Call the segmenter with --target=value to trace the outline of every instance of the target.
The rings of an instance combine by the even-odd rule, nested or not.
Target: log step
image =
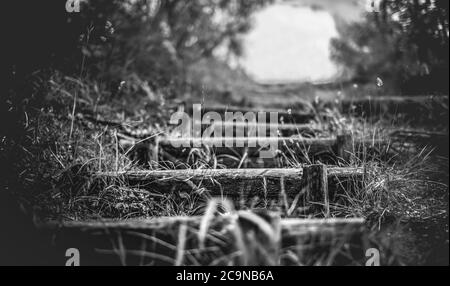
[[[144,189],[150,192],[162,194],[181,193],[199,193],[211,197],[224,197],[232,199],[235,203],[239,201],[245,205],[250,201],[280,205],[281,200],[285,198],[291,201],[296,197],[299,203],[309,208],[306,214],[315,213],[313,214],[323,213],[324,216],[328,216],[330,211],[330,202],[344,204],[342,195],[351,192],[354,188],[362,186],[365,174],[363,168],[350,168],[328,167],[324,165],[313,165],[298,169],[211,169],[152,171],[99,173],[94,175],[95,188],[101,189],[105,186],[118,185],[126,185],[132,188]]]
[[[151,140],[137,141],[137,139],[121,135],[120,145],[127,150],[139,150],[141,157],[146,157],[142,161],[145,166],[148,162],[173,164],[183,167],[187,163],[191,165],[198,159],[208,162],[215,157],[220,165],[230,168],[275,168],[291,166],[290,161],[301,163],[321,162],[329,164],[335,164],[340,161],[348,161],[354,157],[361,157],[361,155],[389,155],[388,151],[394,151],[398,147],[432,147],[439,152],[447,150],[448,138],[448,132],[434,132],[415,130],[392,130],[388,135],[386,140],[375,139],[353,139],[351,135],[339,135],[335,137],[323,138],[310,138],[321,133],[314,124],[284,124],[278,126],[278,131],[288,135],[294,133],[298,136],[260,138],[254,137],[216,137],[203,139],[199,138],[181,137],[176,131],[173,136],[156,137]],[[229,123],[220,123],[223,128],[230,127],[234,128],[233,134],[242,136],[241,132],[236,133],[236,127],[244,128],[244,135],[249,133],[249,124],[241,122]],[[260,158],[261,151],[268,151],[271,145],[278,147],[275,155],[268,158]],[[258,129],[262,125],[253,125],[250,129],[254,127]],[[273,128],[268,123],[264,128]]]
[[[351,139],[353,137],[346,135],[340,136],[327,138],[306,138],[298,137],[280,138],[272,137],[266,138],[248,137],[232,138],[227,137],[217,138],[172,138],[166,137],[158,139],[152,156],[153,160],[158,162],[165,161],[169,161],[173,158],[182,162],[186,162],[193,149],[201,148],[206,151],[205,155],[227,155],[239,159],[244,158],[255,158],[259,157],[270,164],[270,162],[277,158],[284,157],[283,154],[290,158],[293,157],[300,160],[305,157],[320,158],[328,163],[336,163],[339,159],[348,161],[352,155],[358,155],[362,150],[381,149],[388,144],[382,140]]]
[[[448,122],[448,116],[449,96],[386,96],[372,97],[368,97],[365,97],[343,100],[338,104],[342,112],[346,114],[352,114],[356,116],[367,118],[384,116],[389,115],[394,115],[405,120],[415,123],[434,122],[442,124],[440,121]]]
[[[245,121],[229,122],[226,121],[222,122],[205,123],[199,122],[197,124],[201,125],[202,134],[209,129],[217,131],[215,134],[224,137],[254,137],[263,132],[264,135],[269,135],[273,129],[277,135],[281,137],[286,137],[298,135],[312,137],[316,137],[316,134],[321,134],[325,132],[324,128],[322,128],[327,126],[319,126],[317,123],[303,124],[283,123],[283,124],[249,122]],[[182,132],[178,132],[174,131],[173,137],[177,137],[181,136]]]
[[[431,147],[435,149],[435,151],[443,153],[448,155],[449,136],[448,132],[434,132],[430,131],[416,130],[401,129],[391,132],[390,137],[392,141],[399,142],[403,142],[412,143],[418,146],[423,147]]]
[[[282,219],[275,214],[264,211],[260,212],[236,212],[232,214],[209,217],[166,217],[143,220],[122,221],[68,222],[48,222],[39,224],[37,228],[51,236],[57,249],[77,248],[80,252],[82,265],[103,265],[107,264],[138,265],[209,265],[215,261],[219,265],[225,265],[231,262],[235,265],[274,265],[278,263],[284,252],[296,253],[303,263],[313,265],[321,262],[317,261],[339,249],[345,252],[342,257],[337,257],[334,263],[339,264],[354,263],[348,260],[349,253],[356,260],[364,257],[365,229],[363,219]],[[288,265],[292,262],[280,260],[282,264]],[[217,261],[217,257],[226,257],[222,262]],[[252,255],[245,255],[249,251]]]
[[[190,116],[195,119],[194,111],[200,114],[199,119],[201,120],[204,116],[208,117],[208,113],[212,112],[220,114],[225,122],[225,115],[227,112],[236,114],[241,113],[244,115],[248,113],[253,113],[256,117],[260,113],[266,113],[265,121],[258,120],[258,122],[263,123],[270,123],[270,113],[277,113],[278,123],[290,123],[299,124],[308,123],[316,119],[316,113],[309,111],[303,111],[284,109],[256,108],[249,107],[229,106],[217,105],[219,106],[201,106],[201,109],[197,108],[196,110],[192,105],[185,107],[181,107],[178,111],[184,111]]]
[[[96,178],[120,180],[121,182],[125,182],[131,186],[138,186],[145,189],[148,188],[156,190],[160,192],[185,191],[191,192],[198,188],[206,188],[214,195],[239,196],[242,191],[248,191],[257,195],[276,196],[280,195],[280,183],[283,178],[285,185],[285,190],[288,195],[295,195],[300,191],[302,186],[308,180],[305,176],[305,171],[315,166],[325,166],[323,165],[314,165],[296,169],[197,169],[123,172],[114,172],[98,173],[94,175]],[[340,182],[353,181],[362,181],[364,174],[364,168],[324,167],[328,180],[333,183],[337,180]],[[332,190],[335,186],[330,186]]]

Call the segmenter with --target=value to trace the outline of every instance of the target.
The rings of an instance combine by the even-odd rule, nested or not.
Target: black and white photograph
[[[0,104],[0,266],[150,266],[164,281],[210,283],[216,281],[280,281],[296,273],[295,266],[333,266],[387,267],[394,266],[449,266],[449,0],[31,0],[1,2],[2,45]]]

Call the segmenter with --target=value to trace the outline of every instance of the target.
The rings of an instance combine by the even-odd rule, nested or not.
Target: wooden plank
[[[412,123],[435,122],[442,125],[442,121],[448,122],[448,105],[449,101],[448,96],[384,96],[372,97],[364,97],[344,100],[339,103],[339,107],[343,113],[368,118],[384,116],[396,116],[400,120],[405,120]]]
[[[201,112],[202,116],[210,112],[214,112],[220,114],[225,121],[225,112],[239,113],[243,113],[244,115],[249,112],[252,113],[257,114],[260,112],[266,112],[266,123],[270,123],[270,113],[277,113],[279,123],[290,123],[299,124],[308,123],[316,119],[316,114],[309,112],[300,111],[285,109],[278,109],[266,108],[231,106],[227,106],[220,105],[216,106],[202,106]],[[185,107],[185,112],[190,115],[193,115],[193,107],[188,105],[186,109]]]
[[[208,190],[212,196],[243,197],[279,197],[282,189],[281,182],[283,180],[284,186],[284,190],[288,196],[295,196],[301,192],[306,186],[307,179],[303,169],[190,169],[186,170],[174,170],[152,171],[99,173],[94,176],[102,180],[116,180],[124,182],[128,185],[163,193],[168,192],[190,192],[202,189]],[[329,167],[327,170],[327,178],[330,191],[336,193],[342,188],[348,187],[345,183],[361,182],[365,171],[361,168],[349,168]]]
[[[253,122],[251,123],[238,121],[240,122],[221,122],[217,123],[215,122],[211,124],[201,123],[203,133],[207,128],[216,129],[216,131],[218,126],[222,130],[222,134],[217,134],[226,137],[228,131],[228,135],[236,137],[240,137],[239,134],[246,137],[251,137],[256,136],[261,129],[265,130],[265,134],[269,135],[272,130],[276,130],[279,137],[286,137],[298,135],[313,137],[317,134],[322,134],[324,131],[322,127],[320,127],[316,124],[304,124],[282,123],[284,124],[276,123],[277,124],[270,123],[264,124],[264,127],[261,127],[262,123]]]
[[[49,230],[70,229],[78,229],[83,231],[112,229],[124,231],[131,230],[138,230],[161,231],[165,229],[173,229],[178,227],[182,224],[186,224],[192,227],[199,227],[203,217],[197,216],[180,216],[178,217],[162,217],[147,219],[115,220],[83,221],[55,221],[41,222],[37,223],[37,228]],[[359,229],[364,228],[365,220],[362,218],[341,218],[309,219],[284,218],[280,220],[282,231],[287,234],[300,235],[305,232],[318,233],[324,232],[332,234],[347,229]],[[224,215],[214,218],[214,220],[226,222],[230,222],[237,218],[233,215]],[[239,211],[236,215],[239,215]]]
[[[394,130],[389,134],[390,138],[398,140],[413,141],[427,141],[434,142],[444,140],[448,140],[449,135],[448,132],[427,131],[423,130],[405,129],[397,129],[399,130]]]
[[[77,248],[82,255],[82,265],[148,265],[175,265],[180,257],[180,248],[183,253],[182,265],[208,265],[220,257],[228,258],[218,265],[225,265],[231,262],[236,265],[278,265],[281,252],[288,249],[293,253],[297,253],[303,264],[317,264],[316,259],[320,259],[345,245],[346,250],[350,249],[354,252],[359,252],[360,259],[364,257],[363,244],[365,240],[365,223],[363,219],[282,219],[276,214],[265,212],[254,213],[246,212],[239,212],[231,214],[216,216],[207,220],[203,217],[164,217],[145,220],[73,222],[47,222],[38,224],[38,229],[42,232],[48,234],[55,246],[62,253],[69,248]],[[181,232],[184,232],[185,241],[180,242]],[[244,255],[248,250],[252,255]],[[239,229],[239,236],[235,235]]]
[[[132,140],[120,140],[121,145],[124,150],[141,150],[141,146],[147,146],[147,150],[142,150],[143,158],[137,162],[145,161],[146,165],[155,165],[159,164],[179,168],[185,168],[191,166],[198,161],[205,162],[213,167],[242,168],[279,168],[301,163],[321,162],[326,164],[335,165],[341,162],[349,162],[352,157],[359,158],[363,156],[382,155],[389,151],[389,140],[369,139],[360,139],[347,135],[340,135],[335,137],[319,138],[305,138],[300,136],[259,138],[255,137],[225,137],[201,138],[157,137],[151,142],[144,142],[134,145]],[[272,152],[262,157],[263,152]]]
[[[282,137],[257,138],[259,137],[241,137],[231,138],[227,137],[209,138],[204,139],[200,138],[173,138],[167,137],[159,139],[159,149],[164,150],[176,158],[184,158],[191,152],[192,148],[198,148],[202,147],[210,151],[211,154],[220,155],[230,155],[239,157],[245,154],[248,157],[259,157],[261,151],[267,151],[271,146],[275,146],[277,150],[288,154],[293,153],[300,157],[305,153],[312,156],[319,154],[326,154],[347,157],[347,154],[354,153],[364,146],[369,148],[373,146],[378,148],[387,144],[384,140],[353,139],[346,137],[347,142],[343,146],[337,137],[324,138]]]
[[[360,96],[352,98],[347,98],[341,101],[344,103],[364,103],[368,102],[377,103],[387,103],[391,104],[396,103],[396,104],[409,103],[425,104],[431,102],[448,102],[449,98],[448,95],[443,96],[429,95],[408,96],[396,95],[391,96]]]
[[[428,148],[428,150],[433,150],[433,152],[439,154],[443,156],[448,156],[449,137],[448,132],[441,132],[420,130],[408,129],[401,129],[392,131],[389,135],[391,141],[392,139],[393,144],[402,146],[403,145],[411,147],[412,146],[416,148]]]

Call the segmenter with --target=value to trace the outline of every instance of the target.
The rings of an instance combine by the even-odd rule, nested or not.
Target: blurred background
[[[226,0],[201,1],[146,0],[109,1],[103,0],[91,1],[81,0],[80,13],[66,13],[64,1],[41,1],[23,6],[16,2],[5,10],[11,13],[3,19],[6,27],[15,27],[6,31],[8,53],[6,59],[7,75],[10,82],[21,85],[31,75],[57,69],[68,75],[96,81],[113,96],[161,90],[167,98],[189,98],[214,94],[251,97],[264,86],[278,85],[301,96],[309,96],[319,89],[338,90],[345,94],[357,84],[363,93],[374,95],[448,94],[448,55],[448,0],[386,0],[376,1],[354,0],[301,0],[293,1],[258,0],[250,1]],[[120,95],[116,87],[122,84]]]

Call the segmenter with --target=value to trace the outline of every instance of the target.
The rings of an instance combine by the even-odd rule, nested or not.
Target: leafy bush
[[[382,0],[380,13],[368,13],[364,22],[351,24],[341,32],[341,38],[332,40],[332,49],[333,59],[345,67],[350,76],[361,82],[368,81],[376,82],[377,77],[381,78],[391,90],[409,94],[420,93],[448,93],[448,59],[449,42],[448,1],[436,0],[421,1],[417,0]]]

